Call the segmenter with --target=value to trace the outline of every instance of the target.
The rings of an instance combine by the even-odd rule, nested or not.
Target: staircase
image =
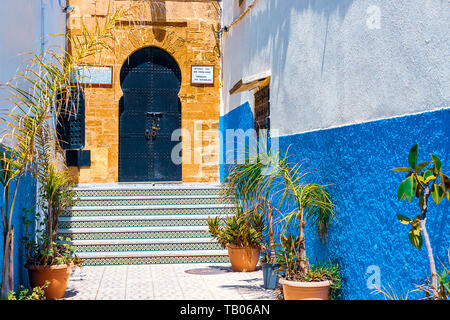
[[[216,216],[232,214],[233,203],[219,195],[220,185],[207,183],[201,184],[181,184],[81,184],[76,189],[76,202],[68,214],[59,217],[59,234],[64,237],[69,237],[76,250],[76,254],[85,261],[84,265],[110,265],[172,263],[200,263],[229,262],[227,251],[222,249],[219,244],[212,239],[207,231],[207,218]]]

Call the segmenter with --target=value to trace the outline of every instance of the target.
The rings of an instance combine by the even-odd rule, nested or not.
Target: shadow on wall
[[[157,22],[165,22],[166,20],[166,9],[165,0],[159,0],[155,1],[151,1],[150,6],[152,21]],[[166,34],[166,30],[158,28],[152,28],[155,38],[157,41],[162,42],[164,39]]]
[[[292,13],[298,14],[310,10],[316,14],[324,17],[322,26],[317,25],[316,28],[322,27],[328,30],[328,19],[330,15],[336,14],[343,18],[354,0],[297,0],[295,1],[266,1],[258,3],[258,10],[253,12],[246,18],[251,26],[256,26],[258,27],[238,30],[243,32],[245,37],[252,40],[257,39],[257,41],[251,41],[252,46],[239,53],[242,55],[248,55],[240,58],[249,60],[252,57],[256,56],[269,46],[271,54],[269,65],[279,70],[272,71],[282,79],[286,69],[287,53],[291,36]],[[226,79],[225,83],[236,83],[245,74],[245,70],[242,72],[231,72],[225,75]],[[325,33],[322,56],[322,69],[324,64],[327,35],[327,30]],[[279,17],[279,23],[273,23],[274,17]],[[281,90],[279,82],[278,87],[274,86],[273,90]],[[234,28],[239,28],[239,23]],[[271,24],[266,22],[271,20]],[[237,63],[241,59],[236,59]]]

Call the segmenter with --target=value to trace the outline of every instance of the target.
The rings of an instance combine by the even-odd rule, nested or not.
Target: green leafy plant
[[[272,147],[268,148],[266,143],[258,143],[259,149],[247,153],[247,159],[244,163],[233,166],[225,180],[225,195],[232,195],[237,201],[241,201],[243,206],[256,207],[267,217],[269,228],[269,238],[271,261],[275,260],[275,252],[273,226],[273,216],[275,209],[280,213],[283,206],[294,209],[286,213],[283,219],[286,223],[286,228],[291,221],[298,220],[300,238],[305,239],[304,227],[307,221],[313,224],[314,228],[323,240],[326,236],[330,221],[334,213],[334,205],[331,201],[326,186],[304,182],[311,172],[303,170],[304,161],[294,163],[290,161],[289,148],[283,155]],[[301,241],[299,253],[306,263],[306,248]],[[277,199],[278,205],[274,205],[273,199]],[[267,141],[263,136],[262,141]],[[302,269],[306,269],[305,263]]]
[[[433,253],[426,225],[428,208],[430,195],[437,206],[445,198],[450,201],[450,178],[441,171],[442,167],[441,162],[438,156],[431,154],[431,160],[419,163],[417,163],[418,155],[418,144],[415,144],[409,151],[408,159],[409,167],[402,167],[390,170],[394,171],[406,173],[406,177],[400,184],[397,191],[397,195],[399,202],[405,197],[410,203],[414,198],[418,199],[420,214],[413,218],[411,218],[397,213],[397,217],[400,222],[411,227],[408,234],[409,240],[416,248],[420,250],[424,241],[427,250],[432,280],[433,297],[438,298],[438,280]]]
[[[305,270],[304,265],[304,261],[300,254],[301,243],[303,242],[299,235],[295,237],[291,234],[286,235],[288,236],[280,236],[280,244],[275,245],[281,250],[277,250],[277,260],[280,266],[275,272],[280,272],[285,279],[293,281],[310,282],[317,282],[327,280],[331,281],[330,290],[330,299],[337,299],[341,297],[341,293],[343,282],[339,264],[332,260],[325,262],[320,261],[315,264],[309,264]]]
[[[11,102],[14,107],[4,119],[5,133],[1,138],[4,148],[0,155],[0,182],[4,189],[4,204],[1,209],[4,234],[3,249],[2,294],[6,296],[13,283],[13,247],[14,229],[13,222],[14,207],[22,177],[28,172],[32,171],[37,177],[39,171],[44,172],[47,168],[40,166],[45,145],[50,141],[53,145],[58,145],[58,138],[53,121],[59,118],[60,112],[71,113],[75,112],[68,102],[71,91],[78,88],[77,80],[78,75],[74,74],[74,68],[79,65],[85,63],[87,59],[106,50],[113,50],[112,45],[116,23],[124,14],[122,10],[111,12],[108,7],[108,14],[95,22],[94,27],[82,24],[80,32],[75,33],[67,32],[56,36],[64,37],[65,47],[52,47],[40,54],[28,53],[27,66],[22,70],[11,80],[6,85],[11,94]]]
[[[385,300],[408,300],[409,296],[410,293],[414,291],[415,290],[410,290],[405,293],[402,293],[398,294],[389,284],[389,288],[385,288],[383,287],[379,288],[375,288],[371,293],[372,294],[381,294],[384,296]]]
[[[21,240],[24,246],[24,254],[26,258],[26,264],[29,266],[42,266],[44,267],[54,265],[70,264],[72,263],[76,266],[81,266],[83,260],[77,257],[75,253],[75,248],[71,243],[71,238],[64,238],[60,236],[54,241],[49,238],[45,231],[45,228],[37,229],[36,234],[33,232],[28,235],[29,226],[40,224],[46,224],[46,222],[40,222],[40,215],[37,213],[35,222],[29,221],[23,221],[27,234]]]
[[[208,218],[208,223],[209,231],[212,237],[217,239],[217,240],[223,248],[226,248],[229,243],[241,247],[245,247],[260,248],[262,241],[264,226],[264,221],[263,216],[254,209],[245,211],[241,208],[238,208],[235,215],[231,215],[224,218],[218,216],[214,218]]]
[[[446,300],[450,299],[450,271],[447,267],[443,265],[441,272],[436,272],[437,278],[437,295],[434,294],[433,288],[433,282],[429,278],[425,280],[425,283],[421,285],[418,285],[416,291],[420,291],[425,293],[427,299]]]
[[[8,300],[46,300],[45,293],[44,289],[48,287],[50,283],[48,279],[43,286],[34,287],[31,292],[28,288],[24,287],[23,285],[19,286],[19,291],[15,292],[14,291],[10,291],[8,296]]]

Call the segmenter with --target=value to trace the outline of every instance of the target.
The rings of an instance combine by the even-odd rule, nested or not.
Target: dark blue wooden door
[[[123,96],[119,103],[119,182],[181,181],[181,165],[174,162],[171,156],[172,150],[180,141],[171,141],[173,131],[181,127],[181,106],[178,94],[181,83],[181,72],[176,62],[167,52],[155,47],[147,47],[136,52],[129,57],[121,69],[120,77]]]

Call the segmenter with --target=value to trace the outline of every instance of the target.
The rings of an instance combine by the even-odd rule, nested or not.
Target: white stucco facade
[[[14,78],[18,70],[23,69],[27,64],[27,53],[34,52],[32,53],[39,54],[51,46],[64,46],[64,37],[55,37],[54,35],[63,33],[65,28],[65,14],[62,12],[61,5],[64,5],[65,0],[2,0],[0,6],[0,45],[0,118],[12,107],[7,98],[10,97],[7,89],[4,85]]]
[[[223,115],[247,101],[253,104],[253,92],[246,92],[230,95],[229,90],[242,78],[269,71],[271,75],[271,129],[278,129],[280,135],[288,135],[425,112],[449,107],[450,86],[449,31],[450,12],[448,2],[437,0],[413,1],[347,0],[314,1],[246,0],[246,6],[253,6],[241,20],[233,24],[236,19],[236,0],[223,0],[223,25],[229,28],[223,34]]]

